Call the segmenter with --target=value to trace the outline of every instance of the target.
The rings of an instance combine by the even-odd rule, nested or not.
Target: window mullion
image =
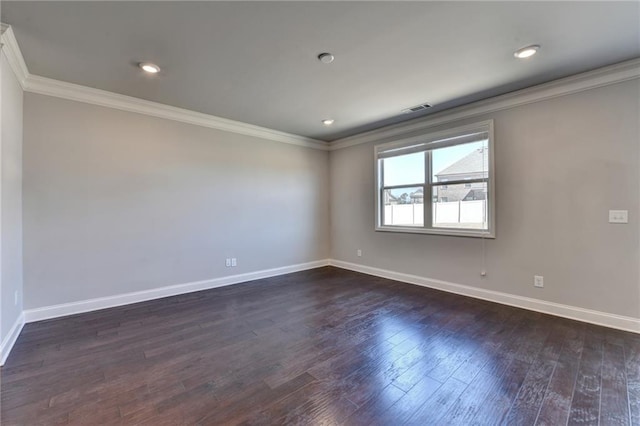
[[[379,204],[378,202],[379,216],[380,220],[378,225],[382,225],[386,223],[384,197],[384,161],[376,158],[380,172],[379,180],[378,184],[379,190]]]
[[[401,185],[383,186],[382,188],[386,190],[398,189],[403,188],[421,187],[425,184],[422,182],[418,183],[406,184]]]
[[[490,180],[487,178],[479,178],[475,179],[457,180],[452,180],[440,182],[434,182],[430,184],[433,186],[442,186],[451,185],[451,186],[455,185],[473,183],[480,183],[487,182]]]
[[[432,228],[432,218],[433,214],[432,210],[433,204],[432,200],[433,198],[431,193],[432,183],[432,174],[431,172],[432,154],[430,150],[425,151],[425,176],[423,193],[423,204],[424,202],[423,211],[424,216],[423,223],[424,228]]]

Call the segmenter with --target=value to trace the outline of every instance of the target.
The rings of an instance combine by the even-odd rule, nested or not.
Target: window
[[[495,225],[493,216],[495,201],[493,174],[493,121],[486,121],[441,132],[433,133],[375,146],[376,170],[376,230],[381,231],[424,233],[493,238]]]

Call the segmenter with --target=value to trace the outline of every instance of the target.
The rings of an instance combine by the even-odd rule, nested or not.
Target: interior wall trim
[[[2,45],[2,49],[7,59],[10,66],[23,90],[25,87],[25,82],[29,74],[27,67],[14,34],[12,28],[6,24],[0,23],[0,42]]]
[[[443,125],[465,119],[475,118],[481,115],[568,95],[626,81],[640,78],[640,58],[638,58],[542,84],[446,110],[424,117],[393,125],[337,140],[330,143],[330,151],[342,149],[371,142],[379,142],[396,139],[423,132],[435,126]]]
[[[255,137],[268,140],[322,150],[329,150],[327,142],[250,124],[146,100],[102,90],[30,74],[27,67],[12,29],[9,25],[2,24],[2,36],[3,50],[24,91],[44,95],[137,113],[209,128]]]
[[[24,87],[24,81],[27,74],[27,69],[18,47],[17,41],[11,28],[4,24],[0,23],[0,32],[1,54],[5,56],[10,67],[20,85]],[[0,367],[4,364],[16,341],[24,325],[24,316],[21,312],[15,320],[11,328],[0,344]]]
[[[131,112],[137,113],[185,123],[273,141],[326,151],[330,148],[326,142],[232,120],[128,96],[34,75],[29,75],[26,79],[24,90],[28,92],[76,101]]]
[[[598,311],[531,298],[454,283],[393,271],[338,260],[330,259],[329,264],[336,267],[416,285],[452,293],[543,313],[608,327],[640,334],[640,318],[629,317]]]
[[[28,323],[98,310],[167,297],[242,283],[255,280],[277,276],[295,272],[327,266],[329,263],[328,259],[315,261],[234,275],[211,279],[174,285],[104,297],[24,310],[24,321]]]
[[[25,324],[25,318],[22,312],[18,317],[7,335],[0,345],[0,366],[4,365],[20,334]]]

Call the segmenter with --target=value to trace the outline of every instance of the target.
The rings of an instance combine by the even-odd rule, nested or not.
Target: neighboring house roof
[[[391,202],[396,202],[396,204],[399,200],[400,199],[387,191],[385,191],[384,194],[386,203]]]
[[[488,153],[484,147],[473,151],[467,155],[436,174],[439,182],[442,182],[441,178],[452,175],[470,174],[477,173],[481,173],[488,170]]]
[[[438,190],[438,198],[446,197],[448,201],[457,201],[462,200],[468,195],[471,190],[470,188],[460,187],[453,187],[449,186],[449,187],[445,189],[443,188]]]

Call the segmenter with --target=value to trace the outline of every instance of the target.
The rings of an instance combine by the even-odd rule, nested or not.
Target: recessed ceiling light
[[[540,47],[539,45],[531,45],[519,49],[515,51],[514,56],[517,58],[522,59],[530,57],[536,54]]]
[[[323,121],[322,119],[322,124],[326,125],[327,126],[333,125],[334,121],[333,119],[324,119]]]
[[[326,52],[319,55],[318,54],[318,59],[323,63],[328,64],[334,61],[335,57],[330,53],[326,53]]]
[[[148,73],[155,74],[159,72],[160,72],[160,67],[152,63],[144,62],[146,63],[139,63],[139,67],[144,71]]]

